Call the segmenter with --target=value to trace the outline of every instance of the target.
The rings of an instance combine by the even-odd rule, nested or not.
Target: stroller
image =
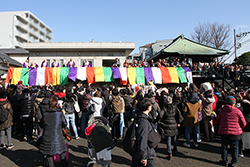
[[[92,117],[88,122],[88,126],[85,131],[86,137],[87,135],[88,149],[88,156],[90,160],[87,165],[87,167],[88,167],[96,163],[104,167],[106,166],[110,167],[111,161],[111,149],[113,148],[114,144],[113,139],[112,141],[111,129],[109,125],[109,121],[105,118],[100,116],[95,116],[97,117]]]

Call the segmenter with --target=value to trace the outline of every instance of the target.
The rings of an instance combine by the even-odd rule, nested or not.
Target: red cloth
[[[218,112],[216,108],[216,106],[218,99],[216,95],[214,93],[214,97],[215,101],[212,106],[212,110],[216,112],[215,113],[217,114],[218,117]],[[216,125],[220,124],[219,123],[218,118],[217,116],[216,119],[213,120],[213,124]]]
[[[95,124],[93,124],[89,126],[85,129],[85,133],[87,137],[88,136],[90,135],[92,131],[95,126]]]
[[[123,81],[120,77],[120,84],[123,85],[127,85],[127,81]]]
[[[45,68],[45,85],[49,84],[53,84],[53,68]]]
[[[162,75],[162,82],[163,84],[167,83],[171,83],[171,75],[170,77],[169,71],[167,67],[163,67],[161,68],[160,68]]]
[[[56,95],[60,98],[62,98],[66,96],[66,93],[62,92],[58,92],[54,94]]]
[[[86,69],[87,79],[88,83],[92,83],[91,84],[95,83],[95,67],[87,67]]]
[[[12,77],[14,70],[14,68],[10,67],[8,70],[7,76],[5,82],[8,83],[10,82],[10,80]]]
[[[226,104],[228,105],[223,106],[219,114],[218,119],[220,122],[219,131],[218,129],[218,134],[223,135],[239,135],[243,133],[242,128],[244,128],[246,126],[246,122],[244,117],[242,113],[237,107],[233,107],[233,106]]]
[[[218,100],[217,96],[215,94],[213,95],[215,100],[215,101],[212,105],[212,111],[215,111],[216,107],[216,104]]]

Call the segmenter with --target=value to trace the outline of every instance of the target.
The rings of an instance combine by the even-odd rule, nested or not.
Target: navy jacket
[[[66,145],[64,139],[64,137],[62,131],[62,127],[64,127],[68,124],[67,123],[63,114],[61,110],[57,109],[49,109],[44,112],[43,115],[43,119],[42,128],[44,128],[44,131],[42,141],[40,145],[40,152],[45,155],[49,155],[62,154],[62,153],[67,151]]]
[[[152,127],[152,126],[149,120],[151,120],[152,123],[153,121],[149,116],[144,113],[139,113],[138,116],[137,124],[138,126],[136,130],[137,146],[137,151],[132,154],[132,157],[137,158],[138,158],[141,160],[155,159],[156,157],[155,151],[154,148],[150,148],[148,144],[148,134],[153,130]]]

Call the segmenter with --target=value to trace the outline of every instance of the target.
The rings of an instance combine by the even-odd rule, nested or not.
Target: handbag
[[[77,113],[80,112],[80,108],[78,102],[73,99],[75,98],[72,98],[74,102],[74,108]]]
[[[148,145],[152,148],[156,148],[160,142],[162,138],[161,137],[161,136],[158,132],[154,125],[153,126],[151,122],[151,124],[153,129],[152,130],[148,135]]]
[[[67,127],[65,127],[62,129],[63,135],[68,141],[71,141],[72,139],[71,132],[70,134],[70,129]]]

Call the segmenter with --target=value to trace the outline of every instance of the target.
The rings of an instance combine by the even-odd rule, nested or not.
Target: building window
[[[85,61],[85,59],[81,59],[80,67],[81,66],[82,67]]]
[[[51,67],[50,60],[50,59],[45,60],[48,62],[48,67]]]
[[[94,63],[93,59],[89,59],[87,60],[91,63],[91,67],[94,67],[93,61]]]
[[[82,59],[81,58],[81,62],[80,66],[82,67],[85,62],[86,59]],[[91,64],[91,67],[93,67],[93,59],[87,59]]]
[[[60,59],[60,67],[63,67],[64,63],[64,59]]]
[[[162,45],[159,45],[159,47],[162,47]]]

